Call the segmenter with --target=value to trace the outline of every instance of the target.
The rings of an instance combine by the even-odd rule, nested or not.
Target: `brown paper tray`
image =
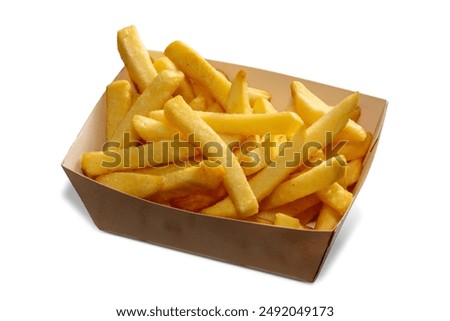
[[[82,174],[80,164],[81,155],[86,151],[101,150],[106,135],[105,124],[105,98],[103,94],[67,154],[62,164],[64,170],[80,197],[95,224],[100,230],[159,245],[180,250],[215,259],[304,281],[314,282],[351,207],[334,231],[315,231],[299,230],[211,216],[172,208],[128,195],[106,187],[87,177]],[[271,93],[274,106],[280,110],[289,110],[291,105],[290,85],[293,80],[299,80],[331,106],[335,104],[351,92],[350,91],[290,76],[258,69],[215,61],[209,61],[217,68],[232,76],[241,68],[246,69],[249,84],[253,87],[264,89]],[[363,173],[353,191],[356,197],[365,180],[374,157],[387,107],[387,100],[361,94],[360,103],[362,111],[359,123],[373,134],[372,146],[366,158]],[[127,79],[127,72],[123,69],[115,79]],[[151,51],[152,57],[157,58],[162,53]]]

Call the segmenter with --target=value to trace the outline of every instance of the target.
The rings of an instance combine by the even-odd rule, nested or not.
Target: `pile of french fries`
[[[352,188],[360,177],[364,160],[373,136],[356,122],[361,112],[358,106],[359,92],[352,93],[335,106],[329,106],[298,81],[292,81],[291,88],[293,107],[291,111],[279,111],[272,105],[270,91],[249,87],[245,70],[241,70],[235,75],[226,75],[214,67],[193,49],[182,42],[175,41],[168,45],[162,57],[153,59],[142,42],[134,25],[118,30],[117,39],[119,52],[130,80],[115,80],[106,87],[106,141],[102,150],[83,153],[80,165],[85,175],[109,187],[131,195],[177,208],[217,216],[301,229],[333,230],[353,202]]]

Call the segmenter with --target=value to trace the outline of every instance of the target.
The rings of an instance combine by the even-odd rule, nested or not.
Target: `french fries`
[[[123,148],[124,144],[124,138],[127,134],[130,142],[136,141],[139,138],[132,126],[133,117],[136,115],[146,115],[153,110],[161,109],[166,101],[170,98],[181,82],[184,78],[184,76],[181,72],[168,70],[164,70],[153,79],[153,80],[144,91],[136,100],[129,110],[112,136],[111,140],[119,143]]]
[[[326,161],[322,161],[321,164],[306,171],[305,172],[278,185],[268,197],[263,201],[261,208],[266,210],[283,205],[318,191],[322,189],[326,188],[344,176],[345,172],[345,167],[341,165],[335,156],[330,162]]]
[[[294,108],[297,112],[304,120],[308,127],[333,108],[324,103],[320,98],[316,96],[310,91],[299,81],[294,81],[291,86],[291,90],[294,103]],[[352,120],[350,119],[340,134],[342,139],[353,140],[359,142],[364,141],[367,133],[362,127]],[[353,117],[355,112],[357,113],[357,109],[355,105],[352,114]]]
[[[213,153],[207,158],[218,162],[219,166],[223,166],[225,170],[224,184],[231,199],[239,214],[246,217],[257,213],[259,206],[255,196],[237,159],[225,143],[215,131],[194,112],[180,95],[167,101],[164,107],[165,116],[181,130],[187,136],[193,134],[200,144],[200,147],[204,150],[209,145],[214,145],[213,147],[221,150],[217,153]]]
[[[145,198],[150,196],[154,194],[162,188],[164,180],[162,177],[158,176],[141,174],[137,173],[123,172],[115,172],[111,173],[102,175],[96,177],[96,181],[107,186],[125,193],[138,197]]]
[[[131,195],[177,208],[214,216],[226,217],[282,227],[300,229],[333,230],[351,206],[353,199],[352,189],[363,173],[364,160],[372,145],[372,134],[356,122],[364,111],[359,105],[359,92],[351,93],[335,106],[329,106],[299,81],[293,81],[290,87],[293,109],[281,112],[271,102],[271,94],[264,89],[250,87],[245,69],[239,70],[236,75],[227,75],[217,69],[192,48],[180,41],[169,43],[161,57],[150,57],[133,25],[120,30],[117,35],[118,50],[129,76],[129,80],[117,80],[106,87],[106,141],[101,151],[87,151],[81,157],[81,169],[85,175],[109,187]]]
[[[283,134],[290,136],[296,132],[303,124],[302,120],[295,112],[286,111],[274,113],[258,114],[234,114],[196,111],[196,114],[212,128],[216,132],[220,134],[230,134],[247,136],[254,135],[258,135],[262,136],[268,133],[272,134],[272,135]],[[155,111],[148,114],[149,117],[162,122],[166,122],[166,121],[163,111]]]
[[[224,74],[217,70],[196,51],[181,41],[175,41],[168,45],[164,52],[169,59],[174,62],[179,69],[184,72],[186,76],[203,86],[209,89],[209,91],[222,107],[226,106],[230,88],[232,83],[226,78]],[[251,103],[258,97],[263,97],[270,100],[271,95],[264,90],[249,88],[248,94]]]
[[[134,102],[137,95],[135,92],[134,88],[129,81],[125,80],[118,80],[113,82],[107,86],[105,94],[106,112],[106,136],[108,141],[111,140],[114,133],[118,127]]]
[[[117,36],[117,44],[118,50],[132,81],[136,84],[140,93],[142,93],[150,84],[157,74],[157,72],[152,63],[147,51],[142,42],[135,26],[131,25],[118,31]]]
[[[248,88],[246,74],[245,70],[239,70],[235,78],[230,87],[228,95],[227,102],[225,108],[226,112],[232,114],[232,113],[247,114],[251,113],[251,108],[249,99],[248,94]]]

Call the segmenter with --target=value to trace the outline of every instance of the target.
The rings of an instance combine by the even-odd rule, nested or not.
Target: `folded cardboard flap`
[[[62,166],[97,227],[101,230],[135,239],[192,253],[300,280],[314,282],[349,211],[333,231],[300,230],[266,225],[251,222],[211,216],[177,209],[134,197],[106,187],[83,175],[80,164],[81,155],[86,151],[101,150],[106,139],[105,120],[105,95],[102,95],[63,161]],[[250,86],[269,91],[272,95],[272,102],[278,110],[288,110],[291,105],[290,85],[293,80],[300,80],[327,103],[333,104],[348,95],[350,91],[306,80],[254,68],[214,61],[209,61],[232,78],[239,69],[245,68]],[[353,190],[355,197],[362,186],[374,157],[387,106],[386,100],[361,94],[360,103],[362,111],[359,123],[373,134],[372,148],[366,158],[362,176]],[[128,79],[126,71],[122,70],[115,79]],[[157,58],[162,53],[151,51],[152,57]]]

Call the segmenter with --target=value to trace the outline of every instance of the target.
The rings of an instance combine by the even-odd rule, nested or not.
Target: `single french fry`
[[[231,85],[228,95],[227,101],[225,107],[227,113],[250,114],[252,111],[249,100],[248,93],[248,89],[246,72],[243,70],[239,70],[236,76]]]
[[[166,101],[170,98],[173,93],[178,87],[184,77],[183,73],[177,71],[165,70],[156,76],[149,86],[145,90],[137,99],[128,112],[112,136],[111,141],[118,142],[120,147],[125,147],[124,140],[125,135],[127,134],[130,142],[138,140],[138,134],[134,131],[132,122],[135,115],[139,115],[146,116],[150,111],[154,110],[161,109]]]
[[[308,195],[288,203],[274,208],[269,211],[284,213],[291,216],[297,216],[301,213],[316,205],[321,203],[320,198],[319,200],[318,196],[314,193]]]
[[[222,134],[235,134],[244,136],[253,135],[259,135],[263,136],[268,133],[275,135],[284,134],[290,136],[303,126],[303,123],[300,117],[295,113],[287,111],[281,112],[274,114],[232,114],[224,113],[193,111],[217,133]],[[146,115],[156,120],[164,121],[164,111],[153,111]]]
[[[228,94],[231,84],[225,76],[217,70],[196,51],[180,41],[174,41],[166,47],[164,53],[188,78],[192,79],[204,87],[210,89],[210,93],[215,97],[222,106],[226,106]]]
[[[251,217],[255,222],[266,224],[273,225],[275,221],[275,212],[258,212],[258,213]]]
[[[295,134],[289,140],[291,146],[286,146],[283,151],[270,165],[265,167],[253,176],[249,181],[252,190],[258,201],[262,200],[272,192],[274,188],[288,177],[290,173],[294,171],[302,163],[303,149],[305,142],[305,130],[302,125]],[[202,213],[217,216],[229,217],[234,218],[239,216],[229,196],[221,201],[203,210]]]
[[[168,69],[169,70],[178,70],[175,65],[169,58],[165,56],[161,56],[153,61],[153,65],[158,74],[159,73],[164,70]]]
[[[342,217],[336,210],[326,204],[324,204],[321,209],[318,217],[316,221],[314,229],[317,230],[333,230],[340,221]]]
[[[296,112],[301,116],[304,121],[306,126],[308,127],[320,118],[329,111],[330,107],[317,96],[312,93],[302,82],[298,81],[293,81],[291,84],[291,93],[293,100],[293,107]]]
[[[187,138],[165,118],[163,111],[161,110],[162,113],[156,112],[150,112],[148,117],[137,115],[134,116],[133,121],[133,127],[139,136],[146,141],[169,140],[173,140],[178,134],[180,142],[185,142]],[[226,144],[228,146],[240,146],[242,139],[243,141],[244,136],[236,134],[218,134]]]
[[[181,82],[178,89],[174,93],[174,95],[182,95],[186,102],[190,103],[190,101],[195,98],[195,94],[191,84],[187,78],[184,78]],[[153,64],[155,68],[158,73],[162,72],[164,70],[169,70],[178,71],[175,65],[168,57],[162,56],[154,61]]]
[[[174,41],[166,47],[164,53],[188,78],[197,82],[208,89],[215,99],[219,102],[222,107],[226,106],[229,91],[232,83],[227,79],[225,75],[216,69],[196,51],[181,41]],[[269,100],[271,99],[271,95],[267,92],[259,89],[249,88],[249,98],[251,103],[258,97],[263,97]]]
[[[164,114],[164,110],[160,109],[162,110],[158,110],[150,111],[146,116],[150,118],[151,118],[160,122],[167,123],[169,123],[166,118]]]
[[[278,112],[274,107],[270,101],[265,98],[261,97],[259,97],[254,101],[253,106],[253,113],[257,114],[262,113],[260,114],[272,113],[276,113]]]
[[[102,184],[125,193],[135,196],[143,198],[148,197],[154,194],[160,190],[164,182],[164,178],[159,176],[149,175],[127,172],[117,172],[103,175],[96,177],[96,181],[100,182]]]
[[[363,142],[357,142],[349,141],[345,144],[342,147],[339,151],[339,153],[345,157],[347,161],[351,161],[360,158],[364,158],[366,155],[371,145],[372,141],[372,134],[368,132],[366,138]]]
[[[353,194],[345,189],[339,184],[336,182],[324,188],[317,191],[316,194],[321,201],[334,209],[342,215],[346,212],[353,200]]]
[[[291,135],[297,131],[301,127],[303,123],[301,119],[297,114],[287,111],[274,114],[233,114],[223,113],[199,112],[199,116],[218,133],[224,133],[244,135],[263,135],[270,133],[273,135],[282,134]]]
[[[153,141],[164,140],[168,140],[173,139],[176,134],[179,134],[179,130],[171,125],[170,123],[158,121],[152,118],[147,117],[139,115],[134,115],[133,120],[133,127],[139,137],[148,142]]]
[[[326,132],[330,132],[332,138],[340,132],[345,127],[359,100],[359,93],[355,92],[345,98],[337,105],[324,114],[306,129],[306,138],[307,142],[312,142],[321,148],[327,144]]]
[[[225,172],[224,168],[216,163],[204,161],[197,165],[188,167],[177,171],[172,171],[162,176],[165,178],[164,183],[161,189],[162,192],[167,192],[177,190],[189,190],[202,189],[206,190],[210,189],[212,190],[217,188],[222,182]]]
[[[351,121],[352,120],[355,122],[357,122],[359,119],[361,115],[362,110],[360,106],[358,104],[355,108],[355,109],[351,117]]]
[[[207,106],[205,97],[201,96],[197,96],[189,102],[189,104],[193,110],[200,111],[206,111]]]
[[[133,88],[129,81],[125,80],[116,80],[109,84],[106,88],[105,96],[106,114],[106,136],[108,141],[111,139],[114,132],[118,127],[130,108],[132,104],[134,97]]]
[[[340,164],[336,157],[331,158],[331,159],[324,161],[319,165],[308,170],[303,173],[282,183],[276,187],[270,195],[262,202],[261,207],[262,210],[267,210],[293,201],[313,193],[330,185],[339,179],[344,176],[346,168]]]
[[[141,93],[148,87],[157,74],[157,72],[152,63],[148,52],[142,42],[135,26],[131,25],[118,31],[117,36],[117,45],[119,53],[124,63],[130,77],[132,81],[136,84],[139,91]]]
[[[171,141],[158,141],[138,146],[132,146],[127,149],[122,149],[111,146],[106,146],[103,151],[99,151],[87,152],[82,155],[81,162],[81,166],[83,171],[87,176],[92,177],[113,172],[128,170],[133,170],[150,166],[154,166],[165,165],[174,162],[179,162],[184,161],[196,155],[199,152],[191,146],[177,149],[171,148]]]
[[[302,118],[305,122],[307,126],[314,124],[317,120],[328,112],[333,108],[324,103],[321,99],[316,96],[310,91],[299,81],[293,81],[291,85],[291,91],[294,103],[294,109]],[[366,132],[364,128],[352,120],[350,119],[342,130],[341,137],[345,137],[345,139],[350,139],[356,141],[363,141],[366,137]],[[357,105],[357,101],[350,115],[353,116]]]
[[[220,150],[209,157],[203,153],[203,155],[212,160],[217,161],[225,167],[224,185],[233,202],[239,214],[243,217],[247,217],[255,214],[258,210],[258,202],[253,192],[237,159],[225,143],[215,131],[205,122],[200,117],[184,100],[180,95],[167,101],[164,107],[164,112],[167,119],[173,123],[187,136],[194,134],[200,145],[203,150],[208,144],[213,145]]]
[[[217,102],[214,102],[210,104],[207,104],[205,111],[208,112],[220,113],[224,113],[225,112],[222,106]]]
[[[347,163],[347,168],[345,176],[341,178],[338,182],[341,186],[347,189],[358,181],[361,175],[362,170],[363,166],[363,159],[361,158],[357,158]]]
[[[296,218],[292,217],[282,213],[276,213],[275,216],[274,225],[278,226],[289,227],[294,228],[301,229],[305,228],[300,224],[300,221]]]
[[[269,101],[271,100],[272,96],[269,92],[261,89],[260,88],[248,87],[248,91],[250,103],[252,105],[257,98],[263,98]]]

